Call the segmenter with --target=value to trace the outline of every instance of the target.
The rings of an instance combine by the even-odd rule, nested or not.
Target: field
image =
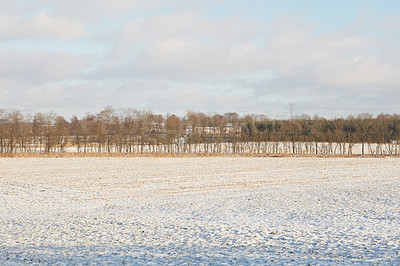
[[[226,157],[158,158],[154,157],[128,158],[76,158],[0,158],[0,264],[46,263],[73,264],[99,263],[126,264],[267,264],[275,263],[314,264],[400,264],[400,158],[262,158]]]

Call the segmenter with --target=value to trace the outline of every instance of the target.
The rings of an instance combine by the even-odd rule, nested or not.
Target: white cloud
[[[62,52],[53,52],[38,50],[21,51],[6,49],[0,49],[0,62],[6,62],[0,65],[0,78],[11,80],[16,80],[27,83],[37,83],[62,82],[67,80],[81,78],[84,73],[90,66],[95,57],[88,55],[73,55]]]
[[[44,7],[57,17],[68,17],[78,21],[90,24],[96,23],[103,19],[117,19],[123,16],[134,14],[153,9],[165,6],[170,1],[162,0],[115,0],[111,1],[107,0],[85,0],[84,2],[80,1],[62,0],[37,0],[29,2],[30,8],[42,8]]]
[[[59,39],[72,40],[83,36],[87,33],[84,25],[80,23],[65,17],[56,17],[50,16],[47,12],[43,11],[32,17],[28,18],[4,15],[0,15],[0,40],[24,39],[29,38],[47,39],[52,38]]]
[[[396,95],[400,80],[398,74],[400,70],[399,27],[391,24],[390,30],[386,27],[391,20],[371,21],[368,16],[362,15],[352,24],[334,32],[321,32],[312,24],[306,24],[296,15],[285,15],[268,22],[241,17],[228,16],[206,17],[202,11],[209,2],[199,1],[181,2],[183,7],[175,8],[180,2],[174,0],[138,1],[123,1],[89,0],[84,3],[64,0],[57,1],[40,0],[19,5],[10,1],[4,2],[11,12],[0,11],[0,40],[15,40],[32,42],[36,40],[57,39],[77,45],[78,40],[86,39],[111,48],[104,54],[98,53],[99,57],[90,56],[84,53],[73,55],[56,47],[50,51],[34,49],[19,51],[9,46],[0,46],[0,60],[7,63],[0,66],[1,86],[7,86],[17,94],[24,92],[40,103],[40,99],[33,97],[31,92],[47,93],[46,100],[79,109],[79,105],[96,106],[113,105],[117,107],[157,107],[164,111],[185,110],[193,106],[202,111],[234,111],[235,107],[245,112],[270,111],[268,106],[286,105],[290,101],[296,102],[297,107],[308,111],[314,108],[334,108],[338,100],[347,97],[348,106],[352,104],[355,111],[360,102],[371,102],[373,98],[388,102],[383,94]],[[27,102],[2,91],[0,104],[29,105]],[[114,25],[105,32],[99,32],[99,25],[108,21]],[[367,30],[373,24],[373,30]],[[33,12],[27,13],[29,7]]]

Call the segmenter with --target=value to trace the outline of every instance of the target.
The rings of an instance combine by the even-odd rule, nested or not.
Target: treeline
[[[150,111],[140,111],[132,109],[116,109],[107,107],[97,114],[86,114],[82,119],[75,116],[68,121],[63,117],[52,112],[23,115],[20,111],[7,111],[0,109],[0,153],[6,154],[19,153],[52,153],[56,152],[97,153],[233,153],[282,154],[353,154],[355,145],[359,148],[358,154],[381,154],[398,156],[400,152],[400,115],[381,114],[375,117],[369,114],[363,114],[346,118],[328,119],[305,115],[287,120],[272,120],[262,115],[247,115],[241,116],[236,113],[210,114],[188,111],[184,117],[155,114]]]

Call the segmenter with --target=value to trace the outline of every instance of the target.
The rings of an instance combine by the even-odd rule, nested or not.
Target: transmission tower
[[[293,115],[294,105],[296,104],[292,103],[287,104],[289,105],[290,111],[290,119],[293,119]]]

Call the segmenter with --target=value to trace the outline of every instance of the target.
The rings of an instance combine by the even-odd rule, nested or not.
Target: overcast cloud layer
[[[288,113],[288,103],[295,103],[295,114],[305,114],[338,117],[361,113],[400,113],[400,6],[397,1],[329,1],[207,0],[117,0],[113,1],[105,0],[42,0],[28,1],[0,0],[0,108],[21,110],[28,113],[54,111],[67,117],[77,114],[81,116],[87,111],[96,113],[106,106],[151,109],[156,112],[183,114],[188,110],[211,112],[265,113],[271,118]]]

